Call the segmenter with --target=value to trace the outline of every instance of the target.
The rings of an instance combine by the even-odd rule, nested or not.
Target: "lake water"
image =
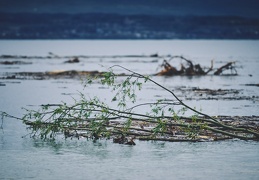
[[[66,140],[60,139],[54,143],[40,141],[21,137],[29,133],[24,125],[16,120],[7,118],[2,123],[3,129],[0,129],[0,179],[209,179],[259,179],[259,143],[255,142],[235,140],[220,142],[192,143],[173,143],[136,141],[137,145],[133,147],[115,144],[108,140],[94,143],[85,139],[75,140]],[[259,93],[257,86],[245,86],[245,84],[258,84],[259,72],[259,41],[206,41],[202,40],[120,41],[41,41],[37,40],[31,41],[1,41],[0,43],[0,55],[21,55],[33,57],[28,59],[0,59],[0,61],[20,60],[32,63],[24,65],[0,65],[0,76],[12,72],[42,72],[56,70],[96,70],[103,71],[110,66],[118,64],[144,74],[155,74],[163,60],[152,57],[111,57],[115,55],[149,55],[157,53],[162,56],[173,55],[182,55],[204,66],[210,66],[210,61],[214,58],[214,67],[218,67],[230,61],[236,61],[238,76],[219,76],[185,77],[153,77],[156,81],[169,88],[175,90],[176,94],[188,104],[193,107],[201,108],[202,112],[212,115],[259,115],[259,105],[258,101]],[[98,84],[92,88],[84,89],[79,79],[20,80],[15,80],[0,79],[0,83],[5,85],[0,87],[0,110],[16,116],[21,116],[24,112],[20,107],[34,108],[41,104],[56,103],[63,101],[71,103],[73,99],[78,97],[78,91],[90,96],[97,95],[101,97],[107,97],[107,89],[100,88]],[[239,100],[220,99],[216,100],[200,100],[193,94],[184,93],[176,90],[180,87],[191,88],[196,87],[214,89],[239,89],[239,95],[246,98]],[[151,101],[157,98],[171,98],[169,94],[151,84],[147,84],[138,95],[139,102]],[[78,64],[63,64],[69,58],[64,56],[83,56]],[[60,57],[48,58],[50,52]],[[175,65],[179,65],[180,61],[169,61]],[[119,68],[117,72],[123,72]]]

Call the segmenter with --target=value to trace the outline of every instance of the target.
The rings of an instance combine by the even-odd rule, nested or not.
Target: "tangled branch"
[[[43,139],[55,139],[57,135],[62,135],[66,138],[81,137],[96,140],[105,138],[106,139],[112,138],[114,143],[118,143],[135,145],[134,139],[145,140],[174,141],[209,141],[235,138],[247,140],[258,140],[259,136],[258,127],[251,128],[250,126],[239,127],[226,123],[199,111],[189,106],[176,96],[174,92],[147,76],[137,73],[119,65],[115,65],[99,77],[88,79],[86,85],[89,86],[95,81],[110,88],[114,95],[110,99],[117,104],[117,108],[112,108],[97,97],[86,98],[82,92],[80,95],[80,99],[71,105],[65,103],[59,104],[51,104],[41,105],[40,110],[30,110],[26,109],[26,114],[21,118],[14,117],[3,112],[1,116],[6,116],[22,120],[31,130],[30,137],[39,137]],[[137,102],[137,91],[141,91],[143,85],[148,82],[151,83],[172,95],[173,100],[165,99],[160,99],[154,102],[140,103]],[[116,75],[113,71],[114,67],[123,69],[130,74],[124,77]],[[194,114],[190,117],[180,116],[188,110]],[[138,112],[139,109],[145,109],[150,109],[146,112]],[[176,110],[175,106],[180,107],[180,110]],[[124,79],[117,80],[119,77]],[[134,104],[130,106],[127,104]]]

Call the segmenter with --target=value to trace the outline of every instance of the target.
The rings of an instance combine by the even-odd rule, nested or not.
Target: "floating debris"
[[[192,61],[187,59],[182,56],[172,56],[169,61],[175,58],[178,58],[187,62],[187,66],[184,66],[181,62],[181,66],[180,70],[177,70],[177,68],[171,65],[168,61],[164,59],[162,65],[160,65],[163,69],[158,73],[154,74],[160,76],[165,76],[184,75],[189,76],[202,75],[206,75],[213,71],[213,59],[211,62],[211,67],[209,67],[206,71],[204,67],[203,69],[200,64],[193,64],[193,62]],[[228,62],[228,63],[222,66],[216,70],[213,74],[216,75],[220,75],[226,70],[231,70],[231,74],[229,75],[237,75],[237,72],[234,65],[236,63],[234,62]]]
[[[66,63],[79,63],[80,62],[78,58],[78,57],[73,58],[75,59],[71,59],[67,61],[64,62]]]
[[[1,62],[0,60],[0,64],[5,65],[20,65],[33,64],[31,62],[17,61],[5,61]]]

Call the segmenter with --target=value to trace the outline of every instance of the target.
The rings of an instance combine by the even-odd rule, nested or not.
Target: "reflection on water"
[[[179,179],[206,179],[209,177],[213,179],[245,179],[243,178],[255,179],[258,175],[259,160],[258,157],[258,143],[254,142],[236,141],[213,142],[197,143],[189,143],[185,142],[181,143],[147,142],[141,142],[137,141],[137,146],[125,146],[111,143],[111,141],[99,141],[95,143],[82,139],[80,140],[68,140],[57,143],[40,142],[39,140],[26,141],[29,149],[16,156],[14,160],[18,160],[18,164],[13,164],[12,168],[18,168],[17,174],[13,174],[11,170],[3,168],[5,177],[10,177],[14,178],[23,177],[23,178],[30,177],[34,178],[41,177],[42,179],[54,177],[57,178],[70,178],[81,179],[88,178],[92,179],[99,178],[103,179],[107,178],[114,179],[130,179],[134,178],[149,179],[172,179],[172,177]],[[11,157],[12,151],[5,151],[6,156],[2,160]],[[24,172],[24,167],[31,169],[25,175]],[[38,169],[44,173],[36,172]],[[32,147],[30,141],[34,144]]]
[[[85,139],[75,140],[65,140],[61,138],[54,142],[45,142],[27,137],[20,138],[29,133],[21,122],[6,117],[3,124],[4,129],[0,131],[0,179],[141,179],[257,179],[259,175],[259,143],[247,141],[234,141],[194,143],[180,142],[173,143],[145,141],[136,141],[137,145],[133,147],[124,145],[114,144],[109,140],[98,141],[94,143]],[[183,100],[188,93],[184,94],[175,90],[180,87],[194,87],[216,89],[238,89],[245,96],[258,96],[258,87],[243,86],[249,83],[258,83],[259,72],[257,67],[259,62],[259,51],[255,50],[259,43],[258,41],[156,41],[116,41],[114,46],[113,41],[84,41],[76,42],[81,47],[76,48],[75,42],[65,41],[52,42],[48,41],[0,41],[0,54],[27,55],[34,55],[45,56],[51,51],[59,55],[101,55],[152,54],[157,52],[160,54],[185,55],[193,59],[198,63],[210,66],[210,61],[213,57],[217,66],[231,60],[236,60],[240,67],[238,68],[239,76],[230,77],[222,76],[188,77],[154,77],[155,80],[169,88],[174,90]],[[97,84],[92,88],[84,89],[80,80],[73,80],[69,79],[61,80],[50,79],[41,81],[31,80],[12,81],[8,80],[0,80],[6,86],[0,86],[0,110],[20,117],[24,112],[21,107],[33,108],[37,109],[39,104],[56,103],[63,101],[71,103],[75,100],[70,96],[77,97],[78,91],[83,92],[88,96],[96,95],[104,98],[108,94],[107,89],[100,89]],[[30,65],[14,66],[17,68],[0,68],[1,73],[12,71],[44,71],[60,69],[95,70],[100,70],[100,64],[110,67],[115,62],[134,70],[148,74],[156,72],[160,60],[148,59],[141,61],[137,59],[128,59],[124,62],[117,59],[92,58],[85,58],[80,65],[65,65],[61,62],[68,59],[29,59],[34,63]],[[225,100],[187,100],[186,103],[193,107],[202,108],[202,111],[212,115],[258,115],[258,101],[244,100],[237,101]],[[157,98],[173,98],[168,94],[148,83],[138,95],[140,101],[151,101]],[[16,44],[19,48],[13,49],[12,43]]]
[[[15,148],[3,149],[0,151],[1,161],[6,163],[1,165],[0,173],[1,177],[17,179],[21,178],[50,179],[72,178],[75,179],[128,179],[136,178],[147,179],[172,179],[172,177],[179,179],[206,179],[210,176],[210,179],[255,179],[258,177],[259,163],[258,152],[259,154],[259,142],[234,141],[194,143],[182,142],[170,143],[146,141],[136,141],[136,146],[128,146],[111,143],[111,140],[94,142],[83,139],[77,140],[60,140],[56,142],[45,142],[26,138],[19,140],[23,147],[17,150]]]

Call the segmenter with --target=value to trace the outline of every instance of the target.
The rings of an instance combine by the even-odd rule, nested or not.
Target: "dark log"
[[[211,67],[206,71],[198,64],[194,65],[191,61],[181,56],[176,56],[174,57],[178,57],[184,60],[188,63],[188,67],[186,67],[182,64],[181,63],[181,68],[182,69],[178,70],[170,64],[169,65],[168,61],[164,60],[161,66],[161,67],[165,68],[163,70],[156,74],[157,75],[167,76],[178,75],[185,75],[189,76],[198,75],[205,75],[209,73],[209,72],[213,70],[213,60],[211,63]]]
[[[236,71],[234,67],[233,68],[233,64],[236,62],[230,62],[226,64],[217,69],[216,73],[215,71],[214,74],[215,75],[220,75],[224,70],[229,69],[234,69]]]
[[[171,66],[166,60],[164,60],[162,65],[161,65],[164,69],[156,75],[160,75],[169,76],[175,75],[179,75],[183,73],[184,72],[184,68],[182,64],[181,70],[178,71],[175,67]]]
[[[74,57],[76,58],[66,61],[64,62],[66,63],[79,63],[80,62],[78,58],[79,57]]]

